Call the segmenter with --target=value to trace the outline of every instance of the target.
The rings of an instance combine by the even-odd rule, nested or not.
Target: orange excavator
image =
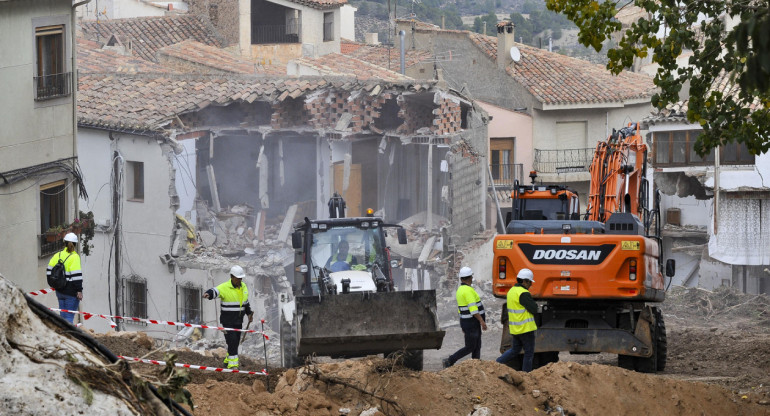
[[[532,186],[515,185],[512,193],[513,207],[505,233],[494,237],[493,289],[495,297],[504,298],[515,283],[518,270],[525,268],[532,270],[535,282],[529,290],[538,304],[535,367],[559,360],[557,355],[562,351],[574,354],[617,353],[619,366],[643,372],[662,371],[666,366],[667,340],[662,313],[657,306],[665,297],[660,229],[659,195],[656,191],[651,205],[646,163],[648,149],[642,138],[637,124],[631,123],[597,144],[589,170],[591,175],[590,190],[585,218],[580,219],[577,194],[563,186],[536,186],[534,172]],[[500,352],[510,348],[511,337],[508,332],[506,305],[502,306],[503,329]],[[675,260],[666,261],[665,273],[669,278],[675,274]],[[517,369],[521,361],[521,355],[508,364]]]

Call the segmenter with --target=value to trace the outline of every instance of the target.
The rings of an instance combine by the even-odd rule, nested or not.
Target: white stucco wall
[[[344,4],[340,9],[341,20],[340,29],[340,37],[348,40],[355,41],[355,13],[358,9],[348,4]]]
[[[80,306],[82,311],[105,314],[115,314],[114,237],[114,220],[112,216],[112,187],[111,180],[113,153],[116,149],[125,161],[140,161],[144,163],[144,185],[145,197],[143,202],[122,200],[121,243],[121,276],[137,275],[147,281],[147,316],[152,319],[178,321],[177,286],[190,283],[204,291],[227,280],[230,264],[226,262],[205,264],[178,264],[170,270],[159,258],[170,251],[172,234],[175,224],[175,214],[170,197],[171,190],[175,189],[180,199],[180,212],[191,206],[195,193],[191,179],[195,174],[194,140],[181,141],[182,153],[173,155],[169,145],[158,143],[156,139],[113,132],[114,140],[110,140],[106,131],[81,128],[79,146],[86,186],[91,197],[87,205],[81,201],[84,210],[92,210],[99,227],[92,242],[94,247],[90,256],[82,257],[84,276],[84,299]],[[124,330],[141,330],[157,338],[172,338],[181,328],[175,327],[126,323]],[[202,319],[204,324],[217,325],[219,302],[202,300]],[[264,312],[256,301],[255,276],[248,276],[245,280],[250,289],[250,299],[254,308],[264,316]],[[85,327],[101,332],[110,330],[108,321],[93,318],[85,322]],[[204,331],[207,337],[222,337],[218,331]]]
[[[98,2],[93,1],[86,5],[82,6],[78,11],[78,17],[88,20],[96,20],[98,12],[98,20],[140,17],[163,16],[167,13],[167,7],[158,7],[162,3],[168,2],[160,2],[156,5],[139,0],[99,0]],[[187,9],[186,5],[181,2],[177,2],[171,6],[181,11]]]
[[[529,115],[505,109],[485,102],[477,101],[477,103],[493,117],[488,126],[488,135],[490,139],[497,138],[515,137],[515,158],[514,163],[519,163],[523,164],[523,171],[526,177],[528,172],[532,170],[533,156],[532,117]]]
[[[182,153],[174,156],[174,167],[176,172],[175,179],[176,188],[179,199],[179,207],[176,213],[190,220],[192,224],[197,224],[197,214],[194,208],[194,203],[197,193],[196,174],[197,170],[195,144],[195,139],[188,139],[179,142],[183,149]]]
[[[661,194],[661,214],[664,224],[666,219],[665,215],[668,208],[680,208],[681,225],[694,225],[706,227],[710,220],[713,207],[713,199],[703,200],[699,200],[692,196],[683,198],[676,196]]]
[[[551,110],[546,111],[536,110],[533,119],[533,148],[538,149],[563,149],[556,141],[556,122],[587,122],[587,140],[586,147],[594,147],[598,141],[605,140],[613,128],[619,129],[627,126],[629,122],[641,122],[643,118],[649,115],[652,107],[649,103],[627,105],[623,107],[609,108],[598,108]]]
[[[36,102],[33,79],[36,73],[35,27],[64,24],[65,56],[65,71],[71,71],[71,49],[70,24],[71,2],[59,0],[31,0],[25,1],[0,2],[0,99],[0,172],[6,172],[74,156],[73,113],[72,96]],[[41,232],[40,197],[40,186],[64,179],[69,180],[66,194],[68,223],[74,218],[77,187],[73,183],[71,177],[63,173],[57,173],[42,177],[35,177],[6,186],[0,180],[0,235],[14,237],[0,239],[0,248],[6,255],[0,266],[0,273],[26,292],[47,287],[45,273],[49,256],[39,257],[39,243],[38,236]],[[57,301],[49,296],[37,298],[50,307]]]

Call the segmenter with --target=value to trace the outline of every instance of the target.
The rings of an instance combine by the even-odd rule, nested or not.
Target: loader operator
[[[459,274],[461,285],[457,288],[456,297],[460,319],[460,325],[464,335],[465,346],[447,358],[442,361],[444,368],[450,367],[463,357],[470,354],[472,359],[480,359],[482,330],[487,330],[484,307],[477,292],[472,288],[473,270],[469,267],[461,267]]]
[[[251,324],[253,320],[253,313],[248,300],[248,290],[245,283],[241,282],[245,276],[245,272],[241,266],[235,265],[230,270],[230,280],[208,290],[203,294],[203,298],[212,300],[217,298],[221,298],[221,306],[220,321],[223,326],[228,328],[241,329],[244,315],[248,315],[249,319],[247,326]],[[225,331],[224,335],[228,350],[228,355],[224,361],[228,369],[237,369],[239,366],[238,351],[240,340],[240,332],[234,331]]]
[[[534,318],[538,308],[536,303],[528,290],[534,282],[533,274],[531,270],[524,268],[517,273],[517,283],[509,291],[507,295],[507,302],[509,330],[513,337],[511,348],[503,353],[496,361],[504,364],[517,356],[523,347],[524,355],[521,369],[525,372],[532,371],[535,346],[535,332],[537,328]]]

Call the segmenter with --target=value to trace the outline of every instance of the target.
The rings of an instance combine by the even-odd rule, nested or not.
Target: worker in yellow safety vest
[[[253,320],[253,312],[250,306],[248,298],[248,290],[246,286],[242,281],[245,276],[245,273],[242,267],[235,265],[230,270],[230,280],[208,290],[203,294],[203,298],[212,300],[217,298],[221,298],[221,305],[220,322],[223,327],[237,329],[242,329],[243,316],[248,315],[249,319],[247,326],[251,324]],[[239,366],[238,351],[240,340],[240,332],[236,331],[225,331],[224,335],[228,351],[228,355],[224,361],[228,369],[237,369]]]
[[[537,328],[534,317],[537,312],[538,307],[528,290],[534,282],[533,272],[525,268],[519,271],[517,275],[517,283],[509,291],[507,295],[507,304],[509,331],[513,335],[512,347],[503,353],[496,361],[505,364],[518,355],[523,347],[524,355],[521,369],[525,372],[532,371],[535,346],[535,332]]]
[[[462,267],[459,272],[459,276],[461,283],[456,292],[456,297],[460,319],[460,325],[464,335],[465,346],[460,349],[450,356],[442,361],[444,368],[450,367],[466,355],[471,354],[472,359],[480,359],[482,329],[487,331],[487,326],[485,322],[485,311],[479,295],[472,286],[473,272],[470,267]]]
[[[83,274],[82,274],[80,257],[76,250],[78,239],[76,234],[70,232],[65,235],[64,240],[65,248],[50,259],[47,269],[47,276],[50,276],[54,268],[59,261],[62,261],[64,268],[64,275],[66,279],[66,285],[60,288],[56,288],[56,295],[60,309],[67,310],[76,311],[83,298]],[[60,312],[60,316],[72,324],[74,323],[74,314],[70,312]]]

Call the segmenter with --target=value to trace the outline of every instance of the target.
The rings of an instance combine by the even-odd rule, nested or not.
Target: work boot
[[[446,358],[442,360],[442,364],[444,369],[451,367],[452,365],[449,360],[449,358]]]
[[[226,360],[228,369],[238,369],[239,365],[239,360],[237,355],[233,356],[228,356]]]

